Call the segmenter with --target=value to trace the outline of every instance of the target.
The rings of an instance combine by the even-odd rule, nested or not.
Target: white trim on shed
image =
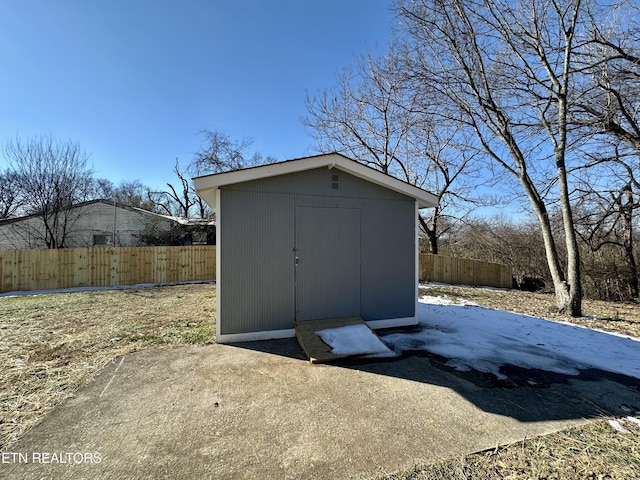
[[[240,170],[193,178],[197,194],[206,201],[215,210],[217,203],[216,191],[222,186],[303,171],[324,167],[331,168],[338,167],[342,170],[362,179],[416,199],[419,208],[428,208],[435,207],[438,203],[438,197],[422,189],[390,176],[359,163],[338,153],[326,154],[302,158]]]

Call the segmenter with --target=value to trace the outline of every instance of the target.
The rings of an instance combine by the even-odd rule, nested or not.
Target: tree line
[[[246,167],[274,160],[256,153],[250,154],[251,140],[235,141],[221,130],[207,130],[200,132],[202,143],[188,164],[183,167],[177,159],[173,169],[176,180],[168,183],[162,189],[154,189],[137,180],[123,181],[117,185],[107,179],[95,177],[94,173],[88,166],[89,154],[75,141],[58,139],[51,135],[22,139],[18,137],[8,140],[3,147],[3,154],[6,164],[5,168],[0,170],[0,220],[26,216],[36,216],[41,220],[44,230],[43,239],[48,248],[63,248],[67,237],[73,226],[73,216],[66,213],[72,205],[92,200],[103,199],[165,215],[183,218],[211,218],[213,213],[203,200],[195,193],[191,177]]]
[[[464,231],[477,240],[477,257],[490,255],[525,265],[534,250],[545,260],[529,267],[552,283],[560,312],[580,316],[583,289],[607,296],[638,297],[637,253],[634,236],[638,223],[634,214],[639,202],[640,142],[640,31],[635,1],[562,0],[395,0],[393,6],[396,22],[393,41],[383,56],[364,55],[351,67],[339,72],[334,86],[306,97],[308,114],[305,118],[320,151],[339,151],[350,155],[377,169],[440,195],[440,206],[420,220],[431,252],[437,253],[446,238],[449,248],[459,252]],[[474,218],[474,210],[490,205],[520,209],[535,219],[535,230],[529,222],[512,222],[508,237],[500,226]],[[519,245],[516,237],[524,235],[531,243]]]
[[[516,221],[501,215],[487,217],[474,217],[461,222],[446,235],[441,238],[441,252],[446,255],[507,264],[513,267],[514,287],[525,290],[549,292],[553,290],[553,285],[538,224],[533,216],[528,216],[521,220]],[[630,301],[638,298],[638,273],[635,259],[631,262],[624,254],[625,249],[624,228],[614,228],[585,242],[582,238],[585,231],[580,226],[578,232],[581,239],[578,243],[580,254],[582,287],[584,296],[595,299],[617,301]],[[556,214],[551,216],[552,227],[556,235],[562,236],[561,219],[560,215]],[[566,252],[561,248],[560,257],[562,262],[566,262]],[[635,240],[634,253],[640,247]]]

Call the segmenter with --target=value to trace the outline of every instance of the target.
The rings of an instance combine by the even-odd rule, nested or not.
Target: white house
[[[197,219],[182,219],[161,215],[142,209],[119,204],[105,200],[95,200],[77,204],[60,214],[55,226],[50,225],[48,234],[42,216],[33,215],[0,220],[0,249],[25,249],[48,248],[47,240],[54,236],[57,246],[66,248],[112,246],[140,246],[166,244],[207,244],[208,231],[215,229],[213,221]]]

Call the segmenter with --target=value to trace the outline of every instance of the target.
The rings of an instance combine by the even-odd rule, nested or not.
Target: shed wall
[[[361,315],[365,321],[411,317],[415,315],[416,284],[415,203],[413,199],[336,169],[319,168],[312,170],[221,187],[220,192],[220,293],[219,332],[223,335],[294,328],[295,315],[294,264],[295,208],[307,206],[314,207],[359,209],[361,213],[360,253],[361,257]],[[339,189],[332,188],[332,174],[339,174]]]

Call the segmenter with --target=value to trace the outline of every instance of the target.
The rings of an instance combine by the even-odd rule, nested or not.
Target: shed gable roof
[[[238,183],[325,167],[330,168],[336,168],[373,183],[416,199],[420,208],[436,207],[439,197],[420,188],[364,165],[338,153],[331,153],[285,161],[251,168],[193,178],[196,191],[212,208],[216,209],[216,191],[221,187]]]

